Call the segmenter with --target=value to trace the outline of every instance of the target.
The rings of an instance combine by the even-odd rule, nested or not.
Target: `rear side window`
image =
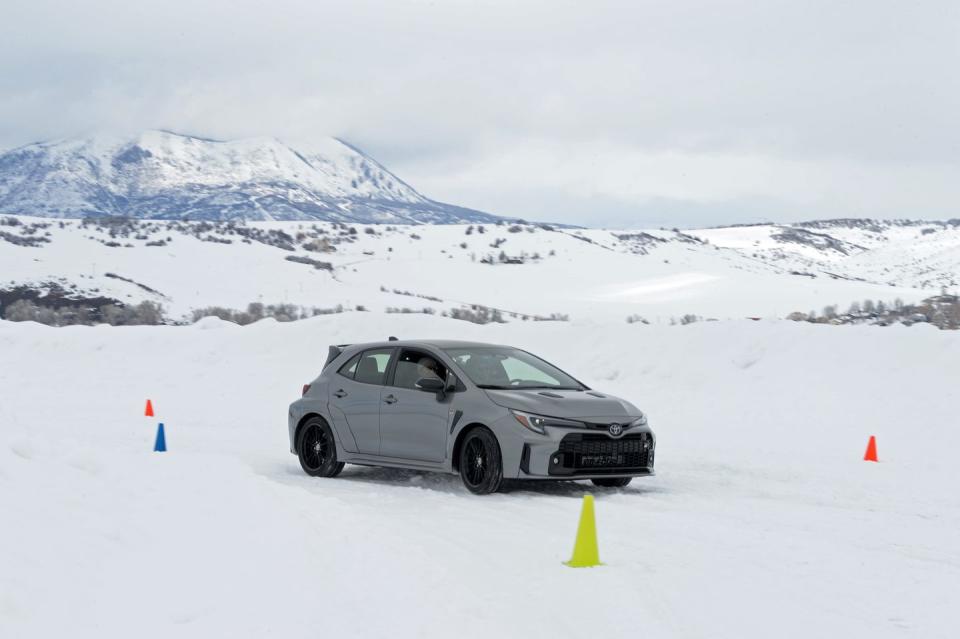
[[[362,353],[358,353],[344,364],[338,371],[339,374],[350,379],[354,379],[355,372]]]
[[[358,382],[372,384],[383,385],[386,373],[393,351],[390,347],[383,349],[374,349],[363,352],[356,364],[356,368],[353,374],[353,379]]]

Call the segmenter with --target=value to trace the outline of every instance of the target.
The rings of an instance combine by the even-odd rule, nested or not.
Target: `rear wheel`
[[[345,463],[337,461],[336,450],[333,434],[328,425],[322,418],[312,417],[301,427],[296,448],[301,466],[306,473],[312,476],[329,477],[334,477],[342,471]]]
[[[476,494],[489,494],[495,492],[499,489],[503,479],[502,460],[499,445],[496,438],[491,431],[485,428],[477,428],[469,433],[463,442],[460,450],[459,469],[462,480],[467,489]]]
[[[591,480],[597,487],[619,488],[627,486],[631,481],[633,477],[622,477],[620,478],[596,478]]]

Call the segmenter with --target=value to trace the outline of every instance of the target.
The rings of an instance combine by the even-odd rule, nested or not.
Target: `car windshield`
[[[586,388],[576,380],[547,362],[519,349],[503,347],[472,347],[445,349],[448,354],[471,380],[480,388],[493,389],[543,388],[561,390],[582,390]]]

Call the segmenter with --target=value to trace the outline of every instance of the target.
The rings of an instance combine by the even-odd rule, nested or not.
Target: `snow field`
[[[350,313],[285,324],[265,321],[243,328],[210,319],[190,327],[62,328],[0,322],[0,510],[0,637],[47,637],[59,632],[81,637],[444,636],[676,637],[953,636],[958,616],[951,599],[960,582],[960,501],[956,500],[958,432],[955,422],[960,364],[960,335],[924,327],[836,327],[778,322],[717,322],[678,327],[575,322],[481,326],[439,318]],[[353,467],[332,481],[306,477],[288,450],[285,407],[318,372],[328,344],[382,339],[387,335],[474,339],[513,344],[539,354],[599,389],[625,397],[647,411],[658,437],[657,476],[635,481],[625,490],[599,490],[586,483],[528,483],[489,498],[471,496],[454,476]],[[582,494],[595,494],[602,566],[595,569],[567,569]],[[157,421],[166,423],[168,454],[151,453]],[[870,434],[878,436],[880,464],[860,461]],[[156,419],[141,416],[148,396],[155,402]]]

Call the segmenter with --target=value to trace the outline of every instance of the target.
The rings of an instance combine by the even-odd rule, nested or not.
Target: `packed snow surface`
[[[0,636],[5,637],[482,637],[954,637],[960,617],[954,602],[960,583],[960,553],[956,411],[960,373],[960,334],[925,327],[836,327],[783,322],[730,321],[679,326],[527,322],[482,326],[435,317],[348,313],[285,324],[266,320],[244,328],[210,319],[189,327],[49,327],[0,321],[0,512]],[[388,335],[477,339],[516,345],[540,354],[593,386],[628,399],[647,411],[658,437],[657,474],[617,491],[580,483],[529,483],[489,497],[473,497],[454,476],[348,466],[338,479],[305,476],[288,450],[285,407],[319,371],[328,344],[383,339]],[[582,494],[595,494],[602,567],[568,569]],[[168,453],[151,453],[157,422],[165,422]],[[861,461],[869,435],[877,435],[881,463]],[[158,417],[143,417],[145,399],[152,398]]]

